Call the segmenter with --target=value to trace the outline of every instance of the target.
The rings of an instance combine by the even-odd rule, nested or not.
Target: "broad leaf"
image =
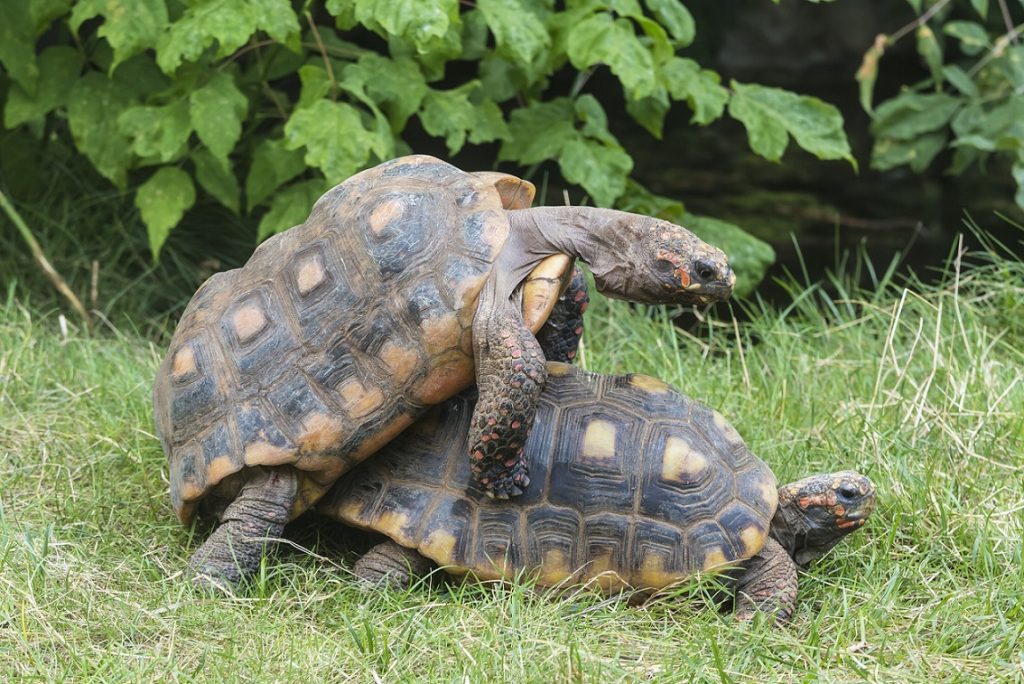
[[[208,150],[200,148],[194,151],[191,156],[195,169],[195,178],[202,187],[222,204],[236,214],[240,212],[240,189],[237,179],[231,169],[225,169],[221,162],[214,157]]]
[[[988,0],[971,0],[971,3],[976,12],[984,19],[987,17],[988,5]]]
[[[296,109],[305,108],[325,98],[329,93],[332,86],[330,77],[325,68],[319,65],[307,64],[299,67],[298,72],[301,85],[299,98],[295,106]]]
[[[694,41],[696,29],[694,20],[688,9],[678,0],[645,0],[647,6],[660,23],[667,29],[680,48],[688,46]]]
[[[733,223],[710,217],[687,213],[683,218],[682,224],[703,240],[720,248],[727,255],[730,265],[736,274],[736,283],[734,287],[734,296],[744,296],[750,294],[763,279],[776,259],[775,251],[770,244],[752,235]]]
[[[632,158],[619,147],[607,146],[599,142],[581,137],[576,137],[565,144],[559,156],[559,167],[565,180],[582,186],[591,196],[597,205],[603,207],[610,207],[618,197],[623,194],[627,177],[633,166]]]
[[[76,81],[69,95],[67,109],[68,121],[77,149],[87,156],[99,172],[119,187],[125,187],[126,171],[131,159],[130,140],[120,133],[117,123],[118,116],[132,103],[131,89],[119,82],[110,80],[99,72],[90,71]]]
[[[942,50],[932,30],[927,24],[923,24],[916,30],[917,48],[918,52],[929,68],[933,80],[937,89],[940,89],[943,82],[942,70],[943,60]]]
[[[729,97],[728,90],[720,85],[720,77],[716,72],[701,68],[694,60],[682,58],[673,58],[661,68],[660,76],[672,98],[676,100],[686,101],[693,112],[691,123],[704,125],[721,117]]]
[[[301,150],[287,150],[285,139],[263,139],[255,150],[246,183],[246,193],[247,205],[250,211],[274,192],[277,188],[305,171],[306,167]]]
[[[493,101],[486,100],[479,104],[474,104],[468,95],[479,88],[479,83],[474,81],[461,87],[448,91],[429,90],[423,102],[423,108],[419,115],[421,121],[427,133],[436,136],[444,136],[450,154],[454,155],[462,148],[468,135],[470,141],[474,144],[509,138],[509,129],[502,117],[501,111]]]
[[[274,234],[282,232],[305,221],[309,214],[311,209],[317,200],[325,190],[325,183],[323,179],[313,179],[294,184],[275,194],[269,210],[262,218],[259,224],[257,239],[261,241]]]
[[[96,33],[101,37],[105,38],[113,49],[114,57],[110,70],[127,59],[149,48],[155,47],[168,24],[168,13],[164,0],[79,0],[74,7],[68,24],[76,34],[82,23],[98,15],[102,15],[104,20]]]
[[[878,74],[879,61],[884,54],[887,43],[887,35],[879,34],[863,56],[862,61],[855,75],[855,79],[859,85],[859,97],[862,108],[871,115],[873,111],[873,99],[874,89]]]
[[[779,161],[788,143],[788,135],[792,136],[799,146],[821,159],[844,159],[856,166],[843,127],[843,118],[836,108],[810,96],[803,96],[781,89],[731,81],[733,93],[728,106],[730,115],[745,125],[751,150],[772,161]]]
[[[172,74],[183,61],[193,62],[216,41],[218,45],[218,57],[225,57],[244,45],[257,30],[265,31],[271,38],[280,42],[286,42],[299,31],[298,20],[289,0],[202,0],[187,9],[180,19],[171,24],[170,28],[160,39],[157,46],[157,63],[165,73]]]
[[[146,226],[154,261],[158,261],[160,251],[170,232],[181,220],[185,212],[195,203],[195,188],[189,175],[182,170],[172,167],[163,167],[154,173],[138,190],[135,197],[135,203]]]
[[[530,10],[519,0],[478,0],[476,4],[494,35],[498,54],[528,65],[545,49],[550,46],[550,37],[541,19]]]
[[[657,95],[637,100],[627,100],[626,109],[632,118],[643,126],[651,135],[660,140],[663,134],[663,125],[665,117],[670,108],[670,104],[667,94],[662,92]]]
[[[355,0],[355,17],[361,23],[386,35],[393,36],[409,41],[415,48],[418,54],[425,55],[433,51],[440,42],[445,42],[451,29],[457,29],[460,23],[458,5],[458,0]]]
[[[568,36],[567,53],[574,67],[582,70],[601,63],[606,64],[620,80],[629,99],[638,99],[656,94],[659,87],[655,75],[654,63],[651,53],[639,40],[630,21],[624,18],[614,19],[609,13],[603,12],[589,17],[572,28]]]
[[[871,128],[876,137],[885,137],[901,140],[909,140],[921,134],[944,127],[961,106],[961,99],[945,94],[922,94],[911,92],[906,92],[885,102],[876,109],[876,116]]]
[[[954,64],[946,64],[942,69],[944,78],[962,94],[968,97],[978,97],[979,93],[978,88],[969,75],[960,67]]]
[[[381,142],[377,133],[364,127],[360,111],[348,103],[322,100],[306,108],[294,112],[284,128],[285,137],[289,150],[305,146],[304,158],[307,165],[320,168],[329,182],[338,183],[366,166],[372,152]]]
[[[241,135],[241,125],[247,111],[248,103],[246,98],[238,89],[231,75],[223,71],[216,71],[205,85],[193,91],[190,96],[190,110],[192,124],[200,140],[223,165],[228,166],[227,158]]]
[[[38,70],[34,48],[35,40],[35,32],[29,6],[29,0],[1,0],[0,5],[0,62],[13,80],[19,84],[27,93],[34,94]]]
[[[503,143],[499,153],[499,160],[514,160],[525,165],[533,164],[557,157],[566,141],[578,135],[573,124],[575,118],[573,102],[567,98],[561,98],[548,102],[535,102],[525,107],[517,108],[510,113],[509,122],[510,137]]]
[[[390,59],[371,53],[360,57],[358,63],[346,65],[342,77],[344,85],[349,88],[361,88],[387,115],[393,130],[397,132],[403,130],[409,117],[417,111],[427,91],[426,82],[416,62],[408,58]]]
[[[939,131],[924,134],[909,140],[897,140],[892,138],[882,137],[877,138],[873,147],[872,153],[871,168],[878,170],[886,170],[905,164],[918,173],[923,172],[937,155],[945,148],[948,137],[946,131]]]
[[[988,34],[984,27],[978,23],[965,21],[950,21],[943,26],[943,33],[960,41],[960,50],[967,55],[975,55],[987,49],[991,46]]]
[[[117,119],[118,128],[123,134],[132,139],[132,151],[140,157],[154,157],[163,162],[171,161],[182,151],[192,131],[188,102],[183,99],[165,106],[136,106],[126,109]]]
[[[78,51],[70,47],[56,46],[45,49],[38,57],[39,75],[34,94],[30,94],[16,81],[10,86],[4,111],[4,123],[7,128],[13,128],[23,123],[42,121],[47,113],[66,104],[70,92],[82,67],[82,59]]]

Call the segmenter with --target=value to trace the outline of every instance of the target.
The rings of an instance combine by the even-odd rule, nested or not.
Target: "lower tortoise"
[[[358,560],[353,571],[367,580],[404,585],[436,563],[452,574],[469,574],[479,579],[509,579],[525,571],[543,586],[591,583],[606,591],[663,589],[699,572],[728,570],[723,577],[734,584],[736,615],[744,620],[763,610],[782,623],[791,617],[797,594],[797,568],[821,556],[848,534],[862,526],[875,505],[875,488],[868,478],[850,471],[814,476],[780,487],[768,466],[756,457],[721,415],[653,378],[641,375],[605,376],[550,362],[547,383],[540,400],[535,428],[526,446],[535,482],[523,496],[501,504],[486,497],[471,477],[461,453],[474,403],[467,392],[435,409],[385,449],[337,483],[317,507],[322,513],[355,527],[382,533],[390,538]]]
[[[723,253],[677,225],[632,213],[589,207],[531,207],[534,186],[513,176],[490,172],[468,173],[431,156],[416,155],[393,160],[355,175],[319,198],[306,222],[263,242],[243,267],[214,275],[198,290],[182,315],[154,384],[154,419],[169,465],[171,501],[179,518],[187,524],[199,510],[222,521],[189,563],[199,583],[232,584],[256,569],[264,548],[254,537],[278,533],[285,522],[316,502],[338,477],[393,438],[425,411],[476,382],[480,394],[464,457],[471,461],[474,478],[491,496],[517,496],[529,482],[522,448],[534,420],[536,400],[545,379],[545,356],[536,334],[572,273],[574,258],[590,264],[599,291],[640,302],[680,304],[717,301],[729,297],[735,278]]]

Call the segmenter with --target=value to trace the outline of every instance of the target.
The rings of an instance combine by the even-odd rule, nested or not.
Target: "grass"
[[[150,383],[162,348],[131,332],[90,339],[62,330],[55,314],[25,310],[11,294],[0,316],[0,679],[59,681],[427,681],[436,682],[799,681],[1018,681],[1024,678],[1024,495],[1024,263],[988,254],[951,265],[941,285],[897,284],[880,272],[869,290],[855,289],[839,276],[825,286],[793,285],[789,306],[752,305],[748,322],[713,321],[698,334],[679,333],[664,314],[598,300],[589,314],[584,363],[594,370],[656,374],[723,412],[784,481],[817,471],[858,468],[879,486],[880,505],[869,525],[802,576],[798,609],[789,628],[741,624],[702,608],[699,584],[642,608],[588,595],[558,602],[521,583],[506,589],[421,587],[405,592],[365,592],[349,580],[350,556],[338,551],[337,529],[306,519],[289,530],[302,547],[271,558],[248,592],[230,599],[194,595],[180,570],[204,533],[179,527],[169,507],[164,459],[150,425]]]

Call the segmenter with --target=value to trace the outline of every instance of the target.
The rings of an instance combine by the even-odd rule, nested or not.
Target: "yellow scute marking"
[[[240,341],[245,342],[261,331],[266,324],[266,319],[262,311],[254,306],[250,306],[239,309],[233,314],[233,324]]]
[[[582,458],[593,460],[604,460],[615,457],[616,439],[616,426],[609,421],[601,419],[594,419],[588,423],[584,433],[582,447]]]
[[[741,530],[740,537],[744,547],[744,553],[746,557],[751,557],[758,553],[764,545],[765,541],[765,531],[756,525],[752,524]]]
[[[553,548],[546,551],[543,556],[541,571],[538,579],[541,584],[546,585],[554,585],[565,580],[573,574],[573,571],[569,564],[569,560],[562,549]]]
[[[369,223],[371,230],[375,233],[379,233],[391,223],[395,218],[400,217],[404,210],[404,204],[400,201],[395,199],[391,199],[383,202],[371,212]]]
[[[196,370],[196,365],[194,353],[190,346],[184,346],[174,355],[172,369],[173,376],[180,377],[189,374]]]
[[[380,357],[391,373],[392,377],[396,383],[401,383],[408,379],[419,365],[419,356],[414,350],[400,346],[391,341],[387,341],[381,350]]]
[[[385,511],[379,515],[374,524],[374,528],[390,537],[402,545],[407,546],[411,545],[405,531],[409,524],[409,517],[405,514],[392,511]]]
[[[703,570],[707,571],[719,568],[727,564],[727,558],[721,548],[717,547],[713,547],[706,552],[703,561]]]
[[[338,418],[325,414],[315,414],[306,418],[303,424],[303,433],[296,439],[301,451],[308,453],[322,452],[340,443],[345,434],[344,424]]]
[[[363,418],[381,406],[384,400],[383,392],[379,388],[373,387],[367,387],[357,380],[353,379],[343,384],[338,391],[343,401],[345,409],[352,418]]]
[[[665,587],[678,579],[677,575],[666,570],[666,559],[662,554],[652,553],[646,553],[638,573],[632,585],[637,588],[648,588],[655,589]]]
[[[638,374],[632,376],[630,380],[630,385],[635,388],[652,393],[660,394],[668,392],[671,388],[668,384],[656,378],[646,375]]]
[[[456,543],[456,537],[446,530],[437,529],[431,532],[419,547],[422,554],[430,558],[441,565],[453,564],[453,553]]]
[[[432,356],[442,351],[455,347],[459,344],[462,333],[462,327],[459,323],[455,314],[450,313],[444,315],[424,320],[420,326],[423,333],[423,340],[424,348],[428,354]]]
[[[767,505],[769,511],[769,515],[774,515],[778,502],[778,488],[771,482],[762,482],[760,485],[762,498]],[[797,491],[795,490],[791,490],[789,494],[795,498]]]
[[[568,364],[557,362],[549,362],[547,365],[548,373],[549,377],[563,377],[570,374],[571,368]]]
[[[247,465],[279,465],[289,463],[294,460],[294,450],[282,448],[264,441],[259,441],[248,444],[245,448],[244,460]]]
[[[662,479],[669,481],[684,482],[693,480],[699,477],[707,466],[707,458],[702,454],[693,450],[686,440],[673,436],[667,438],[662,461]]]
[[[238,470],[228,455],[221,455],[211,460],[207,466],[206,471],[207,484],[212,485],[220,482],[223,478]]]

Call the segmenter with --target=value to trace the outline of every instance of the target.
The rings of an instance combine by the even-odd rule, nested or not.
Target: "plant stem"
[[[891,46],[903,37],[928,21],[944,7],[949,4],[950,0],[939,0],[923,14],[913,21],[904,26],[892,34],[888,39],[887,44]]]
[[[78,297],[70,288],[65,281],[48,260],[39,244],[18,211],[10,202],[4,193],[0,191],[0,205],[19,231],[28,245],[33,256],[47,277],[58,291],[69,301],[71,305],[83,320],[87,331],[91,332],[92,325],[90,316]]]

